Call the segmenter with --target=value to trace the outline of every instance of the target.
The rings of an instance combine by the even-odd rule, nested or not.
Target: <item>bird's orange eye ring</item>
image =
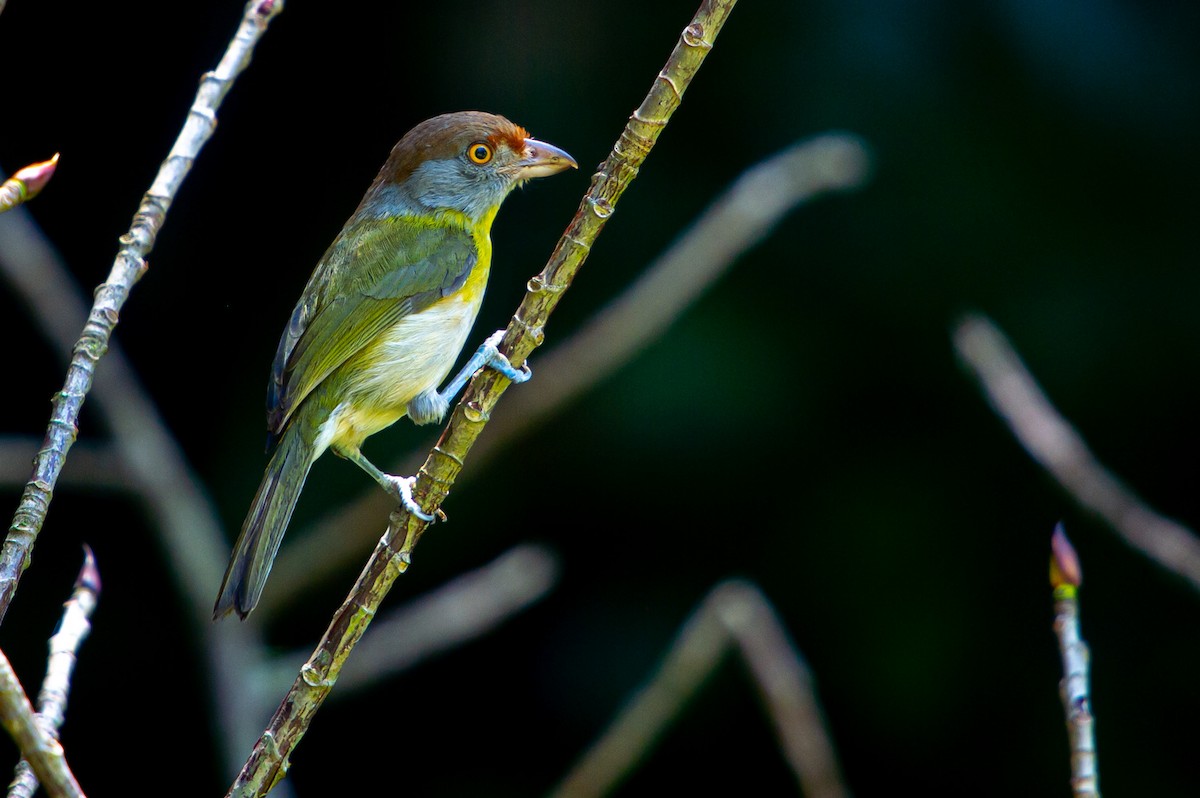
[[[467,156],[470,161],[478,165],[487,164],[493,157],[493,150],[491,146],[483,142],[477,142],[470,145],[467,150]]]

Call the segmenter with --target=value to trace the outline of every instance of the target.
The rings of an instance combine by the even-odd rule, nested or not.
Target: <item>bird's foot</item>
[[[384,475],[387,479],[392,492],[412,515],[427,522],[433,522],[436,516],[425,512],[413,498],[412,489],[417,477],[400,477],[392,475]]]
[[[530,379],[531,371],[527,364],[523,364],[521,369],[514,368],[505,355],[500,352],[498,348],[505,331],[501,329],[489,336],[464,367],[436,396],[446,407],[480,368],[489,367],[497,371],[514,383],[522,383]],[[408,407],[409,414],[417,424],[426,423],[418,419],[426,416],[413,416],[413,405],[423,398],[418,396]],[[421,413],[424,408],[418,407],[416,412]]]
[[[498,347],[503,338],[505,330],[501,329],[492,334],[478,349],[474,359],[480,360],[482,365],[489,367],[497,371],[514,383],[522,383],[530,379],[532,372],[526,363],[519,370],[513,367],[507,357],[499,351]]]

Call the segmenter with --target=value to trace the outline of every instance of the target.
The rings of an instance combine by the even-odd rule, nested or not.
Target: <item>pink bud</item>
[[[24,199],[28,200],[36,196],[45,186],[54,174],[60,154],[56,153],[49,160],[29,165],[19,170],[13,175],[12,179],[20,181],[25,185]]]
[[[1079,587],[1082,582],[1081,563],[1075,550],[1065,534],[1063,525],[1060,521],[1056,526],[1052,536],[1051,545],[1052,552],[1050,574],[1051,585],[1056,588],[1065,585]]]
[[[78,575],[75,583],[76,587],[82,587],[98,595],[101,587],[100,574],[93,553],[90,547],[84,544],[84,563]]]

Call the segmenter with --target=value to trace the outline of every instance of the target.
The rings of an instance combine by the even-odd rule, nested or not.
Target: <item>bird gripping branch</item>
[[[414,127],[397,144],[358,207],[315,268],[282,335],[268,386],[268,447],[273,452],[236,544],[214,608],[214,619],[235,611],[243,618],[256,606],[309,470],[326,448],[358,465],[418,516],[431,520],[411,497],[412,479],[385,474],[361,454],[362,441],[406,415],[419,425],[441,420],[453,399],[477,369],[488,365],[517,383],[529,378],[528,369],[516,370],[496,348],[500,335],[492,335],[450,383],[438,390],[460,354],[481,305],[491,261],[490,227],[504,198],[524,181],[578,166],[562,149],[529,137],[525,130],[502,117],[480,112],[461,112],[434,117]]]

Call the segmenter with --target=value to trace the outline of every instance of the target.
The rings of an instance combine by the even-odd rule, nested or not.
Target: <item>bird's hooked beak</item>
[[[526,137],[524,141],[524,156],[516,163],[518,180],[548,176],[562,171],[568,168],[578,168],[577,162],[564,150],[542,141]]]

